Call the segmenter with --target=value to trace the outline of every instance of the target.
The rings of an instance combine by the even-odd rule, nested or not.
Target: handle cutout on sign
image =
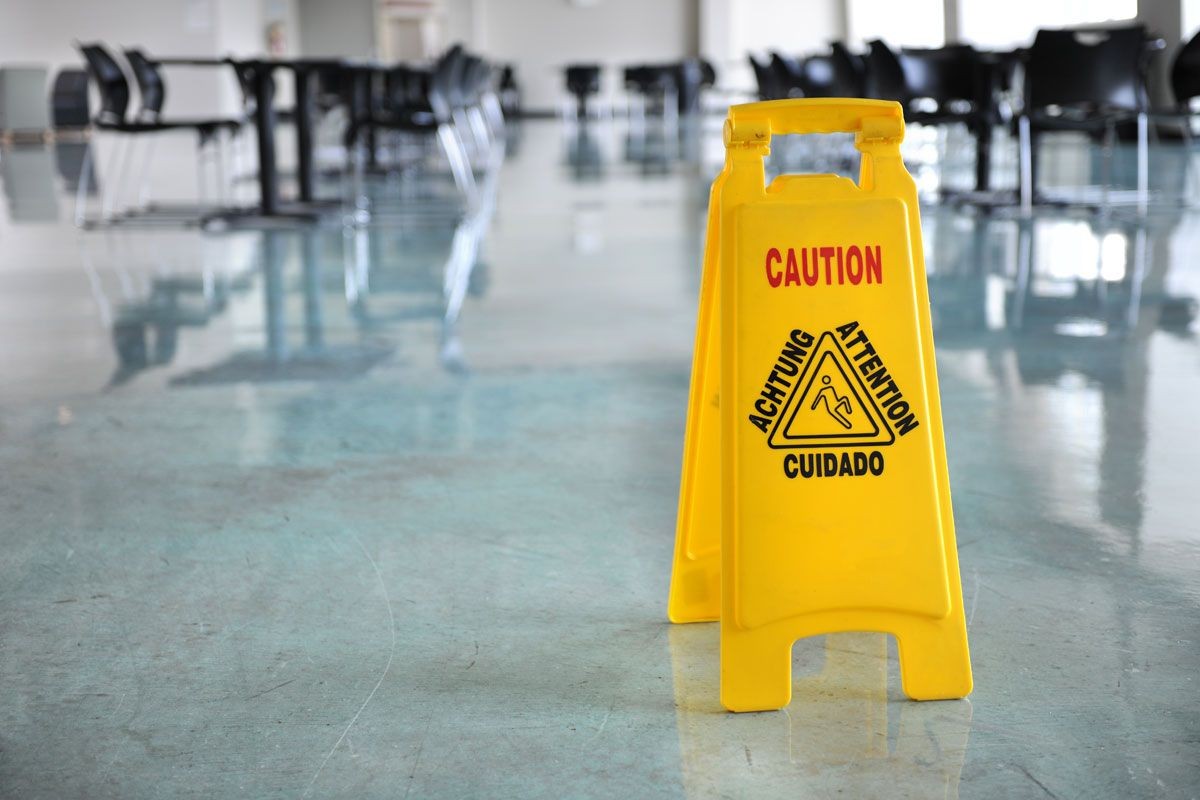
[[[806,178],[826,176],[834,176],[852,181],[857,186],[860,173],[862,155],[855,146],[853,135],[841,132],[829,133],[808,133],[804,134],[774,133],[770,140],[768,154],[764,157],[765,189],[769,194],[779,190],[772,188],[777,180],[794,176]],[[818,163],[825,168],[819,172],[808,171],[804,168]],[[835,169],[829,171],[831,164]]]

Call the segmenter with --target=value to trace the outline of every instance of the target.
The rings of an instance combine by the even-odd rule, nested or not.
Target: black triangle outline
[[[785,403],[767,440],[768,446],[773,449],[793,449],[856,446],[887,446],[895,443],[896,435],[839,343],[832,331],[826,331],[821,336]],[[831,356],[861,408],[865,410],[877,429],[874,433],[828,434],[788,437],[782,433],[789,426],[799,410],[799,400],[805,396],[818,371],[818,366],[827,354]],[[881,431],[886,431],[886,437],[881,436]],[[816,440],[795,443],[799,440]],[[831,346],[826,347],[826,339]],[[787,442],[780,445],[777,441]]]

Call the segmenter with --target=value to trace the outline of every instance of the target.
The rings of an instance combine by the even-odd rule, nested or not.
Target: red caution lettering
[[[779,248],[772,247],[765,252],[765,273],[768,284],[771,288],[825,285],[871,285],[883,283],[883,268],[881,245],[851,245],[847,247],[839,246],[820,246],[786,249],[786,253]]]

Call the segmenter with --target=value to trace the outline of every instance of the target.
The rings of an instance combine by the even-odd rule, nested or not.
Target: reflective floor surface
[[[1194,798],[1200,795],[1200,538],[1194,457],[1200,443],[1198,326],[1200,215],[1177,201],[1196,194],[1186,158],[1170,141],[1154,147],[1151,214],[1044,211],[1031,220],[932,206],[925,210],[926,249],[975,684],[970,700],[916,704],[901,695],[894,643],[880,634],[842,634],[796,644],[794,701],[786,711],[732,716],[719,708],[716,625],[668,626],[665,613],[707,185],[720,163],[719,120],[679,137],[601,124],[583,134],[551,121],[525,123],[499,178],[499,203],[454,324],[446,321],[444,268],[454,225],[428,224],[209,234],[167,226],[77,232],[71,222],[79,150],[0,150],[0,687],[0,795],[15,797],[597,797]],[[1048,160],[1048,180],[1067,179],[1096,160],[1077,145]],[[917,171],[925,189],[956,174],[950,147],[939,172]]]

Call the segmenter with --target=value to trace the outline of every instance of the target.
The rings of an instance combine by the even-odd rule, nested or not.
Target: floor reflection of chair
[[[436,319],[440,328],[439,353],[444,366],[454,371],[465,369],[465,359],[456,324],[468,294],[481,295],[486,288],[486,265],[478,262],[478,250],[483,231],[477,230],[478,218],[467,218],[451,233],[432,231],[409,231],[361,226],[345,230],[343,267],[345,296],[352,314],[365,330],[374,330],[405,322]]]
[[[423,241],[442,241],[449,249],[440,260],[440,304],[444,340],[457,341],[453,333],[495,209],[499,172],[506,154],[507,130],[495,91],[492,66],[454,47],[440,59],[426,79],[419,82],[418,98],[403,93],[394,95],[395,112],[362,119],[355,126],[363,131],[370,129],[412,141],[416,155],[403,170],[371,183],[361,168],[363,152],[353,128],[347,139],[355,159],[350,210],[346,215],[344,266],[346,298],[362,316],[367,298],[377,284],[382,264],[369,256],[373,239],[406,233]],[[445,156],[456,192],[448,193],[444,174],[430,169],[435,142]],[[413,103],[429,105],[430,114],[412,116]]]
[[[135,275],[128,267],[129,255],[111,233],[106,239],[108,244],[107,265],[117,284],[116,298],[107,288],[110,281],[98,270],[88,241],[80,240],[81,260],[102,325],[109,329],[118,363],[109,385],[125,384],[141,372],[173,363],[177,352],[179,334],[182,329],[204,327],[226,310],[230,297],[248,286],[243,277],[234,272],[219,272],[209,263],[202,264],[197,272],[179,273],[159,265],[149,277]]]
[[[1046,330],[1058,335],[1089,337],[1117,335],[1136,327],[1144,298],[1144,285],[1149,265],[1147,225],[1103,224],[1097,227],[1084,220],[1022,220],[1017,223],[1019,232],[1018,261],[1009,310],[1011,327],[1017,331]]]
[[[319,245],[320,228],[314,228],[295,233],[280,231],[264,231],[261,236],[262,313],[263,347],[238,350],[220,363],[183,374],[173,380],[172,385],[201,385],[254,381],[265,382],[288,381],[346,380],[361,376],[391,356],[393,347],[375,338],[343,343],[330,343],[327,339],[327,324],[324,297],[325,290],[322,251]],[[303,296],[303,345],[296,347],[292,344],[289,314],[287,269],[290,247],[298,236],[301,266],[299,288]]]
[[[564,132],[566,155],[566,161],[575,180],[581,182],[602,178],[606,171],[606,159],[596,129],[584,119],[573,125],[566,127]]]
[[[54,151],[40,144],[6,146],[0,154],[0,182],[3,186],[10,219],[19,222],[52,222],[58,220],[59,210],[55,172]]]
[[[669,174],[678,154],[678,138],[675,126],[668,128],[660,123],[640,126],[630,126],[625,142],[625,161],[640,166],[640,173],[645,176],[662,175]]]
[[[94,169],[94,159],[87,154],[92,145],[87,139],[81,141],[57,140],[54,145],[56,167],[66,189],[73,195],[82,190],[91,192],[93,196],[99,192],[99,184]],[[89,174],[85,175],[85,168]]]

